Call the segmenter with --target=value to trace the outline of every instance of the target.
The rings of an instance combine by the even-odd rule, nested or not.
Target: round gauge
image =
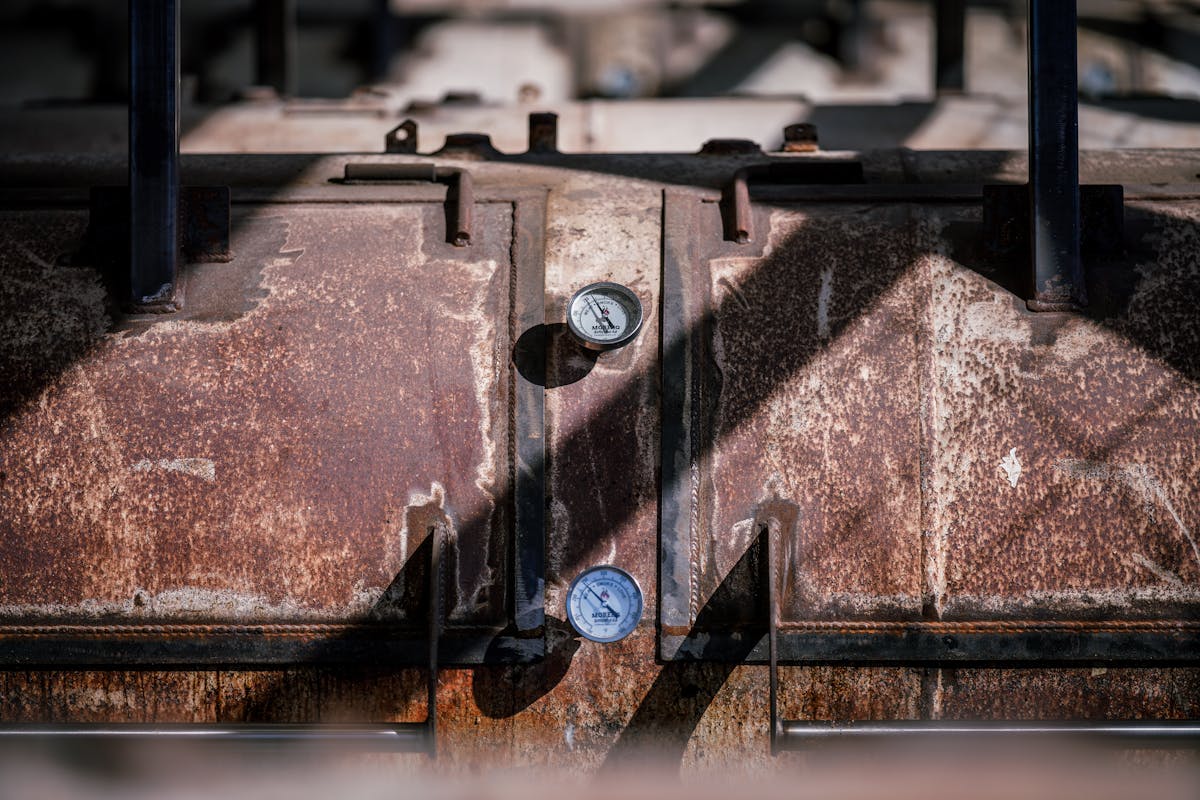
[[[643,319],[641,303],[635,293],[620,284],[608,282],[602,282],[585,286],[574,294],[568,305],[568,327],[575,338],[586,348],[599,351],[615,349],[626,345],[636,337],[640,330]]]
[[[616,567],[601,565],[584,570],[572,583],[567,592],[567,615],[572,626],[584,637],[593,641],[605,643],[620,640],[633,631],[643,614],[643,597],[640,587],[630,574]]]

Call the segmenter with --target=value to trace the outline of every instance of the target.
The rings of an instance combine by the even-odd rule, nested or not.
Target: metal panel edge
[[[689,192],[666,190],[663,197],[663,209],[660,365],[661,371],[661,483],[659,521],[659,646],[661,658],[670,659],[676,655],[672,644],[678,637],[667,636],[666,629],[690,627],[692,620],[691,585],[693,568],[689,558],[692,536],[693,483],[696,477],[695,427],[699,410],[695,395],[694,364],[695,309],[688,307],[690,272],[698,262],[695,237],[697,197]]]

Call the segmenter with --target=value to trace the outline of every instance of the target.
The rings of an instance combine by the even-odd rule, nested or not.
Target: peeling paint
[[[149,472],[153,470],[158,470],[189,475],[211,482],[215,480],[216,474],[215,464],[212,459],[202,458],[174,458],[153,460],[143,459],[133,464],[131,469],[135,472]]]
[[[832,268],[826,267],[820,272],[820,282],[817,299],[817,337],[826,341],[830,336],[829,309],[832,296],[833,272]]]
[[[1022,472],[1022,465],[1017,455],[1017,448],[1010,449],[1007,455],[1001,461],[998,466],[1005,474],[1005,476],[1011,488],[1016,488]]]

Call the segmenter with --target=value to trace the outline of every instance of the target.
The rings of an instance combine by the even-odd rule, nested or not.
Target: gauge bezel
[[[644,320],[644,313],[640,299],[631,289],[619,283],[604,281],[590,284],[581,288],[573,294],[567,304],[566,310],[567,324],[572,336],[585,348],[597,351],[605,351],[617,349],[630,343],[640,333]],[[613,340],[599,340],[589,335],[576,326],[574,316],[572,312],[577,300],[584,295],[601,289],[612,290],[621,295],[628,301],[628,305],[636,312],[635,318],[631,315],[631,323],[627,332],[621,338]]]
[[[625,570],[611,565],[599,564],[587,568],[579,573],[569,586],[565,598],[567,620],[575,631],[588,640],[600,643],[612,643],[625,638],[635,630],[645,614],[645,595],[640,584],[635,577]],[[608,570],[619,574],[629,581],[634,588],[638,599],[639,609],[633,624],[628,631],[617,636],[604,638],[591,635],[585,632],[576,621],[572,606],[572,598],[580,582],[589,575],[602,570]]]

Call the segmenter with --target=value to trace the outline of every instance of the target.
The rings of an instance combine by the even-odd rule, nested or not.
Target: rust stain
[[[1195,601],[1200,580],[1194,537],[1198,468],[1187,444],[1200,434],[1193,357],[1182,355],[1178,346],[1200,334],[1179,308],[1169,311],[1145,306],[1144,292],[1160,293],[1164,274],[1174,276],[1176,286],[1186,286],[1188,265],[1173,250],[1151,267],[1121,316],[1102,325],[1077,315],[1027,315],[1001,288],[946,258],[934,263],[933,347],[931,367],[933,530],[941,551],[939,605],[942,615],[1010,614],[1172,614]],[[1145,315],[1177,315],[1173,327],[1156,322],[1146,331]]]

